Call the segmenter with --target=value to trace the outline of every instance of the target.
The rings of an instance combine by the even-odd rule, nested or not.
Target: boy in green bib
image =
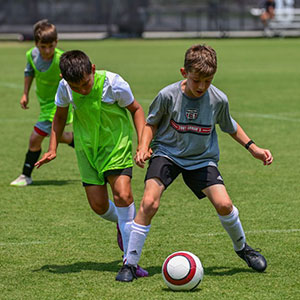
[[[42,140],[51,133],[52,122],[56,109],[55,101],[55,96],[60,79],[59,59],[63,52],[56,48],[57,44],[57,32],[55,26],[46,20],[41,20],[34,25],[34,30],[35,46],[26,52],[27,64],[25,70],[24,91],[20,101],[21,109],[28,109],[30,87],[35,77],[36,85],[36,95],[40,105],[40,114],[38,120],[30,137],[29,144],[29,148],[27,152],[21,175],[10,184],[13,186],[26,186],[32,183],[31,173],[40,155]],[[73,136],[72,132],[64,132],[61,137],[60,142],[68,144],[74,148]],[[67,123],[72,123],[72,112],[70,111],[68,115]]]
[[[135,100],[129,85],[122,77],[117,74],[107,71],[96,71],[95,65],[91,63],[87,55],[81,51],[76,50],[66,52],[61,56],[60,65],[62,79],[59,84],[55,101],[57,108],[53,121],[48,152],[35,164],[38,168],[43,164],[53,160],[56,156],[58,142],[61,138],[67,119],[68,111],[71,103],[74,110],[74,121],[73,125],[74,131],[75,149],[82,182],[90,205],[94,212],[104,219],[118,224],[118,238],[119,246],[124,253],[123,259],[125,263],[131,225],[136,213],[131,187],[131,182],[133,162],[132,155],[132,127],[128,114],[129,110],[133,120],[139,145],[145,121],[144,112],[140,104]],[[141,277],[148,276],[148,272],[137,266],[136,276]],[[114,202],[108,199],[107,182],[111,188]]]

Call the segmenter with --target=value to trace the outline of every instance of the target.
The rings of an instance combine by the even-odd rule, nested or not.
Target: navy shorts
[[[165,189],[176,179],[179,174],[182,174],[185,183],[193,192],[199,199],[206,197],[202,190],[212,185],[219,184],[224,184],[222,177],[217,167],[213,166],[208,166],[201,168],[193,170],[187,170],[180,167],[170,160],[165,157],[157,156],[158,157],[151,158],[149,164],[146,175],[145,181],[152,178],[157,178],[165,185]]]
[[[105,183],[107,183],[108,182],[107,177],[111,175],[126,175],[132,178],[132,167],[128,167],[130,168],[120,169],[109,170],[105,172],[104,171]],[[82,181],[82,185],[84,186],[88,186],[97,185],[95,184],[91,184],[83,182]]]

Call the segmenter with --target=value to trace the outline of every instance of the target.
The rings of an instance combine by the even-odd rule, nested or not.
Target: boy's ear
[[[186,78],[187,77],[187,73],[185,69],[186,68],[181,67],[183,68],[180,68],[180,71],[183,77]]]
[[[92,72],[94,75],[96,71],[96,67],[95,64],[92,64]]]
[[[60,74],[60,78],[63,79],[63,77],[61,73]]]

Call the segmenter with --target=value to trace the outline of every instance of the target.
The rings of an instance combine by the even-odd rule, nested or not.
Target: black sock
[[[25,162],[24,163],[23,170],[22,174],[27,175],[25,176],[31,177],[31,174],[33,170],[34,166],[35,163],[37,162],[41,152],[41,150],[32,152],[33,151],[28,150],[28,151],[26,154]]]
[[[74,141],[74,133],[72,136],[72,139],[71,143],[68,144],[70,147],[75,148]]]

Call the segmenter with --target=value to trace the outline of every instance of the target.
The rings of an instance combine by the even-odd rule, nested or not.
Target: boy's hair
[[[185,56],[184,67],[187,72],[191,72],[193,71],[199,73],[200,76],[202,76],[206,77],[211,76],[215,74],[217,69],[217,59],[215,50],[209,46],[203,45],[194,45],[188,49],[185,54]]]
[[[55,25],[49,23],[47,19],[43,19],[43,20],[38,21],[33,27],[34,38],[36,43],[40,42],[43,43],[51,43],[57,41],[57,31]]]
[[[88,56],[83,52],[79,50],[71,50],[73,51],[68,51],[62,54],[59,65],[61,72],[62,76],[66,81],[74,83],[78,83],[83,79],[86,74],[88,75],[92,73],[92,65],[90,61]]]

